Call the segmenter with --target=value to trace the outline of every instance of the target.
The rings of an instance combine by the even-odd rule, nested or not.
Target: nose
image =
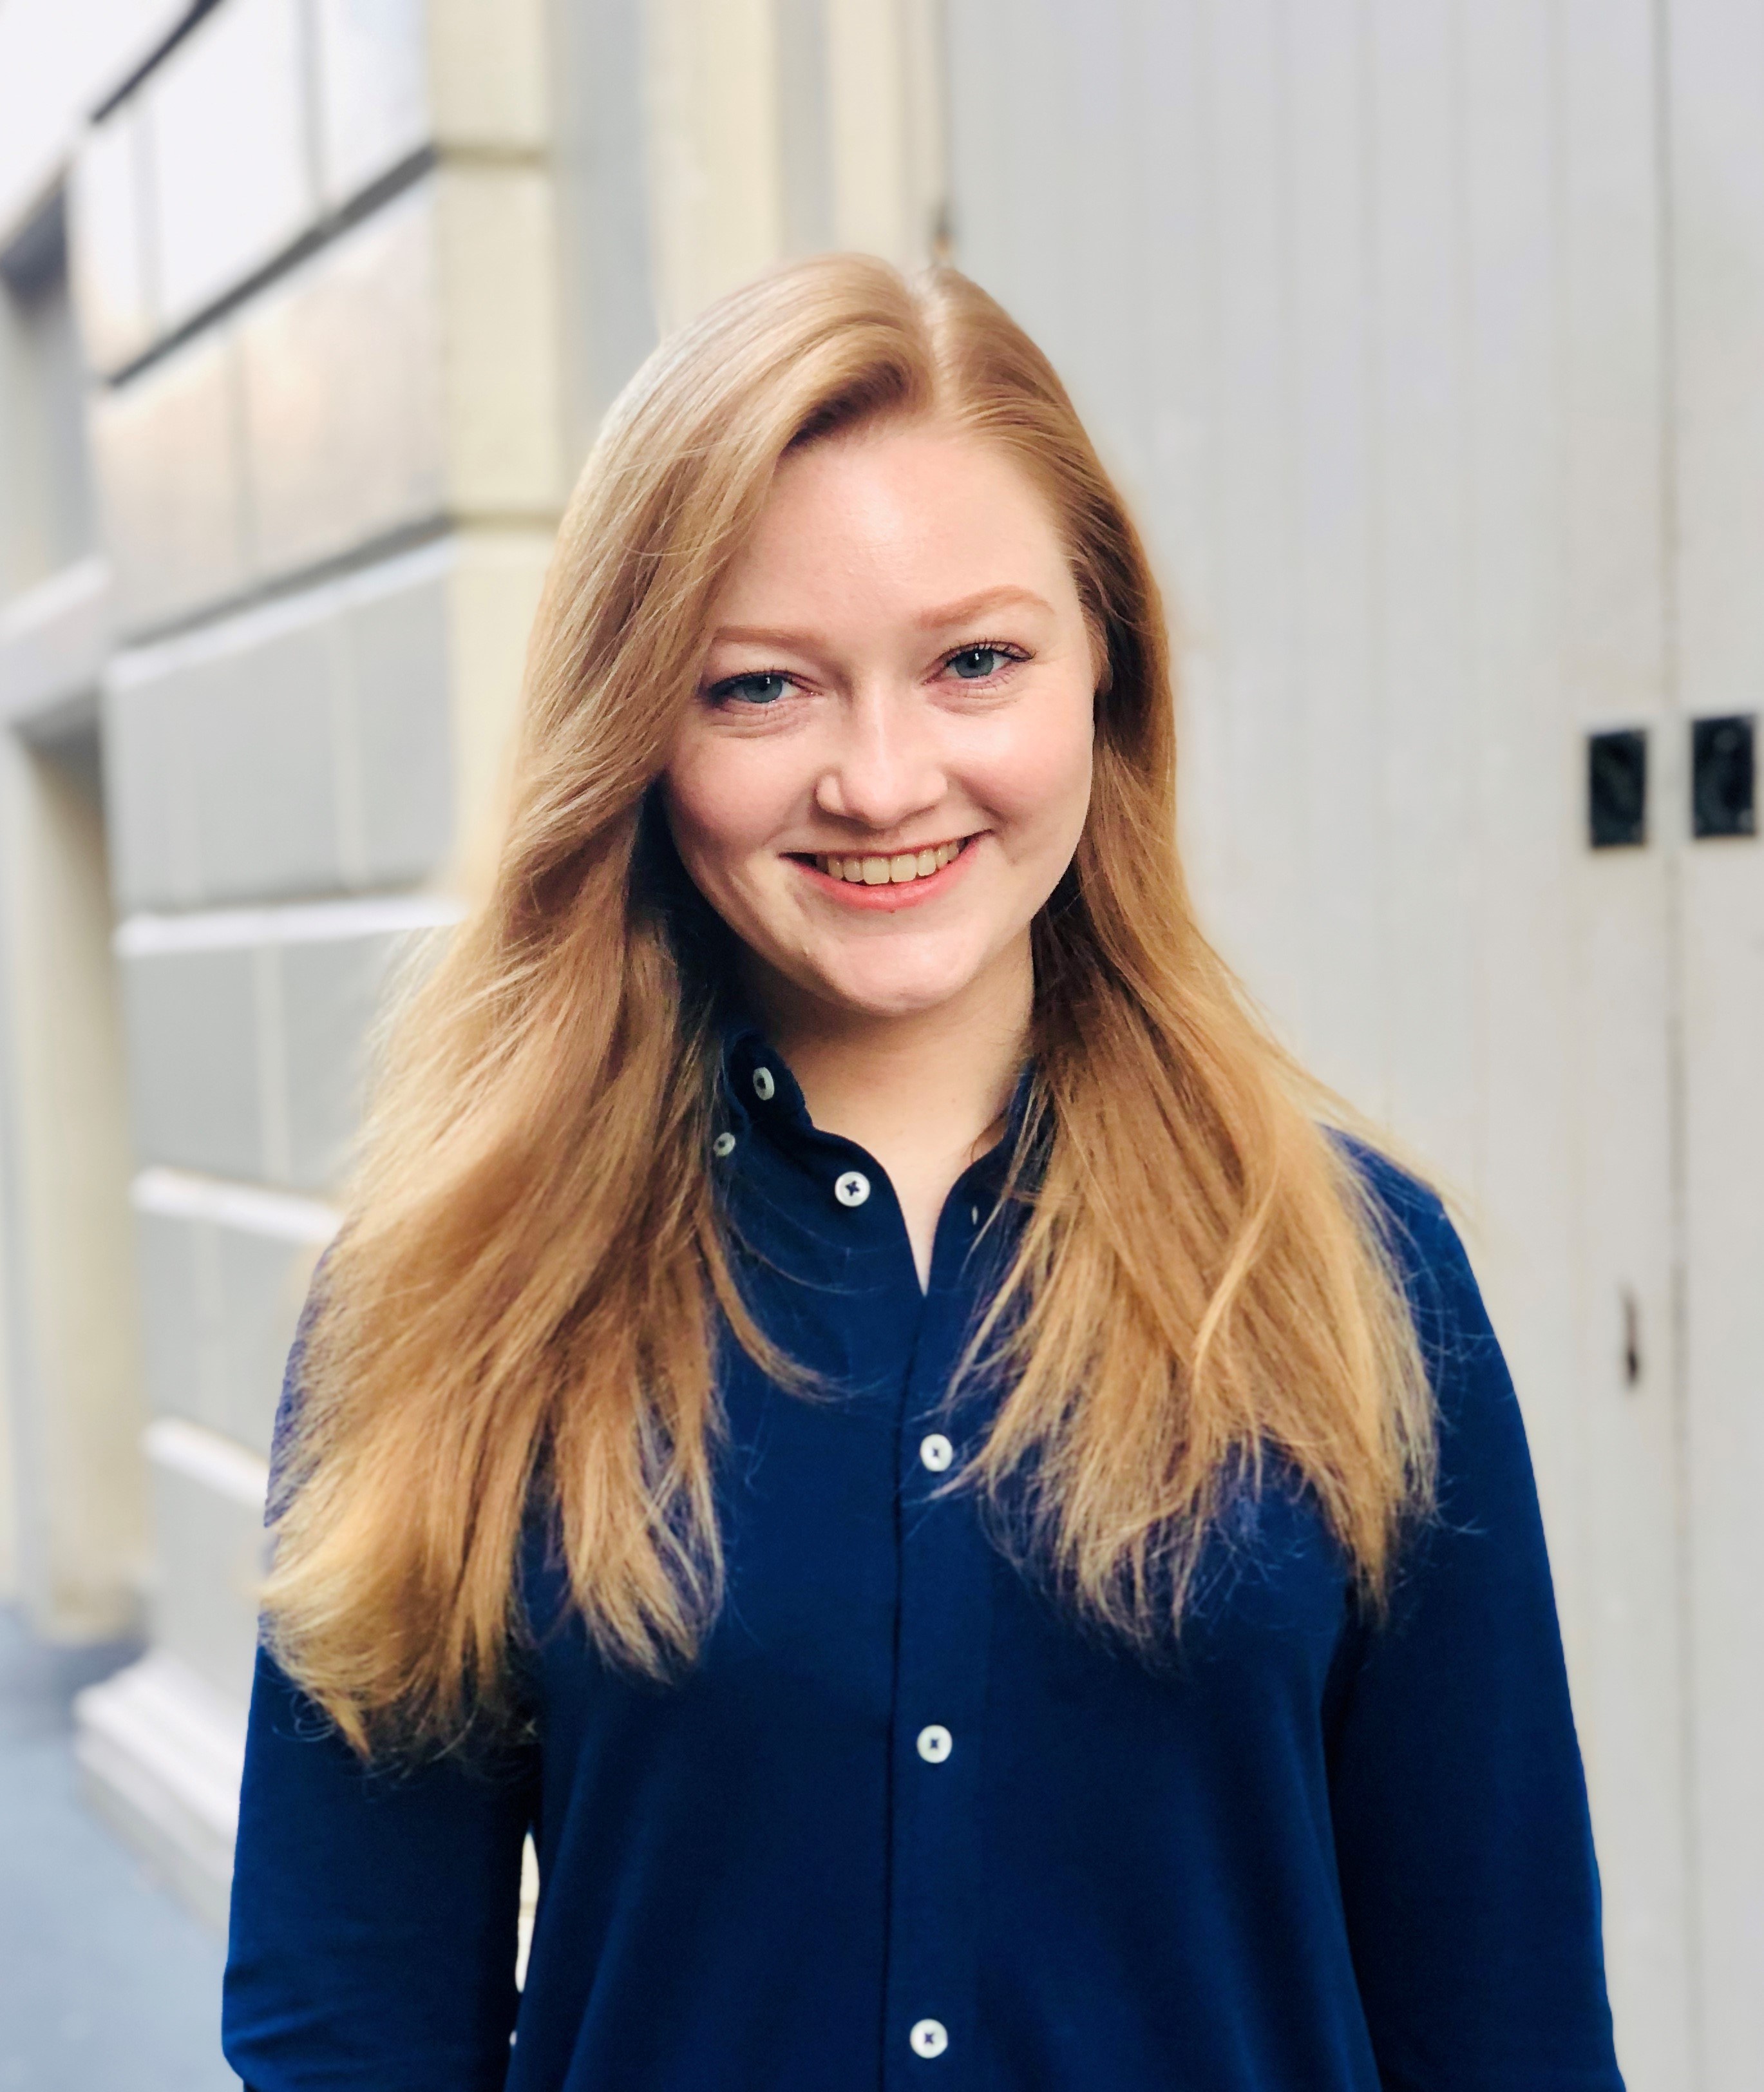
[[[821,812],[880,833],[901,828],[914,817],[938,805],[949,789],[931,710],[911,692],[875,686],[854,694],[841,711],[838,739],[815,785],[815,803]]]

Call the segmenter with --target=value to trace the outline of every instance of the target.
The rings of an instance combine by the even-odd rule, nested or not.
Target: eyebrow
[[[1034,591],[1010,585],[988,589],[921,614],[913,621],[922,630],[932,633],[961,625],[989,611],[1012,607],[1030,607],[1053,616],[1053,607]],[[820,642],[820,634],[783,628],[730,625],[719,628],[712,636],[711,643],[729,642],[774,646],[811,651]]]

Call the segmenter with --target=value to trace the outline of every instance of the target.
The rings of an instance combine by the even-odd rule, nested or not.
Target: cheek
[[[1040,841],[1074,834],[1082,823],[1090,796],[1093,742],[1092,704],[1087,692],[1077,700],[1043,708],[1014,724],[1009,738],[985,753],[973,774],[975,787],[992,808],[1027,840]]]
[[[780,765],[763,746],[708,739],[691,741],[678,750],[663,777],[664,804],[677,845],[689,864],[703,867],[729,866],[760,847],[776,832],[789,809],[791,794]]]

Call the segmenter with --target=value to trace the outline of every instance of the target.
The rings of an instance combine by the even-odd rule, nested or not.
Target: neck
[[[776,978],[750,979],[749,987],[798,1083],[816,1127],[852,1140],[868,1151],[886,1169],[902,1209],[923,1284],[926,1280],[938,1215],[955,1179],[997,1138],[1027,1048],[1032,1000],[1032,967],[1027,936],[980,974],[960,995],[931,1009],[888,1018],[833,1007]]]

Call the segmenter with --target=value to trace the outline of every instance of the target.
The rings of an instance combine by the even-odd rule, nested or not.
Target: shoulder
[[[1494,1342],[1483,1301],[1463,1241],[1441,1197],[1431,1186],[1366,1142],[1338,1132],[1330,1135],[1349,1161],[1364,1188],[1375,1224],[1407,1296],[1430,1372],[1463,1360],[1462,1348]]]
[[[290,1472],[295,1459],[304,1408],[303,1369],[312,1329],[319,1306],[319,1288],[329,1249],[321,1256],[303,1306],[287,1359],[272,1429],[265,1517],[266,1524],[273,1525],[288,1499]]]
[[[1521,1406],[1461,1238],[1438,1193],[1364,1142],[1342,1140],[1369,1194],[1390,1256],[1407,1295],[1433,1400],[1438,1433],[1435,1529],[1427,1553],[1438,1550],[1445,1530],[1464,1540],[1474,1532],[1502,1532],[1540,1547],[1534,1483]]]
[[[1429,1269],[1462,1255],[1461,1247],[1439,1194],[1378,1148],[1358,1137],[1331,1129],[1329,1136],[1359,1177],[1382,1227],[1387,1245],[1404,1271]]]

